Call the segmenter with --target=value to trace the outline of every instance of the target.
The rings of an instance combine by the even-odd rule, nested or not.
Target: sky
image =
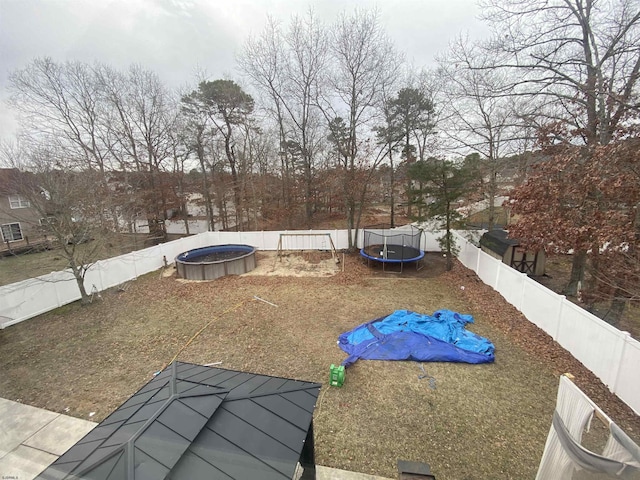
[[[11,138],[18,127],[15,117],[6,104],[9,72],[25,67],[34,58],[47,56],[58,62],[76,60],[89,62],[98,61],[122,68],[136,62],[156,72],[171,89],[195,85],[198,73],[205,72],[209,78],[240,78],[235,59],[247,37],[262,32],[269,14],[286,25],[293,14],[304,15],[311,7],[323,22],[330,24],[343,11],[349,12],[356,8],[377,9],[383,26],[398,49],[417,67],[433,65],[435,55],[446,50],[449,42],[462,33],[476,39],[487,35],[487,29],[478,18],[480,11],[474,0],[117,0],[0,0],[0,138]]]

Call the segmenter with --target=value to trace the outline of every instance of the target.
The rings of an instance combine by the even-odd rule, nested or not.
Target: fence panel
[[[231,244],[245,244],[253,246],[261,250],[277,250],[281,238],[282,238],[284,250],[312,250],[316,249],[327,250],[331,248],[330,236],[336,249],[347,248],[348,238],[344,230],[300,230],[296,231],[270,231],[248,232],[207,232],[208,245]]]
[[[616,380],[616,384],[615,393],[633,409],[636,414],[640,415],[640,383],[638,380],[638,365],[640,365],[640,343],[626,334],[623,353],[620,363],[620,368]]]
[[[477,273],[476,270],[477,270],[478,260],[480,250],[473,245],[463,237],[457,233],[454,233],[454,237],[459,248],[458,260],[466,267]]]
[[[56,292],[56,287],[53,281],[55,278],[52,273],[48,275],[19,282],[3,287],[0,291],[0,326],[4,328],[19,322],[27,318],[33,317],[62,305],[59,301]]]
[[[99,292],[109,287],[104,286],[101,275],[101,271],[105,266],[105,261],[97,261],[86,271],[84,279],[84,285],[86,290],[89,295],[93,291],[97,291]]]
[[[553,292],[545,287],[530,279],[526,278],[524,286],[522,305],[520,309],[527,319],[553,337],[556,336],[560,310],[564,297]]]
[[[331,250],[332,243],[336,247],[335,231],[300,231],[278,232],[278,240],[276,243],[276,250],[280,241],[283,250]]]
[[[80,299],[81,297],[75,278],[69,270],[64,270],[57,272],[53,272],[47,276],[52,285],[54,286],[56,295],[58,300],[58,305],[62,306]]]
[[[221,244],[243,244],[252,246],[261,249],[264,244],[264,237],[261,232],[221,232],[220,236],[220,240]]]
[[[502,262],[481,251],[479,251],[478,268],[477,273],[484,283],[495,289]]]
[[[492,258],[494,262],[501,263],[498,274],[492,270],[493,263],[487,259],[488,255],[464,239],[457,236],[460,247],[459,260],[468,268],[476,272],[485,283],[492,286],[525,315],[527,319],[552,336],[561,345],[595,374],[628,405],[638,413],[640,409],[640,384],[637,380],[637,366],[640,362],[640,342],[633,339],[625,332],[621,332],[605,322],[524,275]]]
[[[279,235],[273,235],[273,233],[280,233],[278,232],[267,232],[261,231],[256,233],[254,240],[255,244],[249,244],[254,246],[260,250],[276,250],[278,243],[279,239]]]
[[[440,231],[429,232],[425,231],[422,240],[421,249],[426,252],[440,252],[441,250],[440,246],[438,242],[438,238],[442,235],[442,232]]]
[[[218,235],[222,232],[216,231],[210,231],[202,234],[202,235],[206,236],[207,239],[206,244],[208,245],[212,245],[221,244],[220,239],[220,235]]]
[[[200,244],[200,234],[192,237],[181,238],[170,242],[164,243],[159,245],[163,255],[169,264],[175,262],[175,257],[179,254],[197,247],[195,246]]]
[[[133,256],[130,253],[99,262],[101,268],[99,271],[104,289],[110,288],[124,283],[137,277],[137,273]]]
[[[140,276],[163,267],[164,265],[162,249],[158,244],[156,246],[137,251],[130,254],[135,263],[136,275]]]
[[[522,307],[523,291],[524,285],[528,278],[525,274],[519,272],[503,263],[501,263],[496,289],[507,301],[521,311]]]
[[[614,327],[576,305],[565,299],[562,306],[562,313],[556,336],[558,343],[566,349],[611,388],[615,387],[615,378],[621,358],[625,335]]]

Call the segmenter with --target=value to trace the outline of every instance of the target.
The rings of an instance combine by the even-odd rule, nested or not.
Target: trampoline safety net
[[[410,262],[420,259],[425,254],[420,250],[421,244],[422,230],[412,225],[408,227],[403,227],[399,229],[392,229],[379,226],[364,227],[363,232],[363,248],[361,252],[368,258],[380,261],[389,262]]]

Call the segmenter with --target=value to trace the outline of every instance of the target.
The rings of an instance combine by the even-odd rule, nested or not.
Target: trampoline
[[[372,261],[382,264],[383,272],[387,265],[399,265],[401,273],[405,263],[415,263],[417,271],[422,268],[420,261],[424,258],[424,251],[420,250],[422,234],[422,230],[412,225],[396,229],[391,229],[383,225],[378,225],[363,228],[364,239],[364,243],[363,247],[360,251],[361,256],[367,260],[368,267]]]

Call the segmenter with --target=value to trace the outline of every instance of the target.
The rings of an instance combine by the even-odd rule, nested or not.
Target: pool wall
[[[239,245],[231,244],[229,245],[222,245],[210,246],[191,250],[182,253],[177,256],[175,262],[178,276],[184,279],[193,280],[213,280],[228,275],[239,275],[253,270],[256,266],[255,252],[256,248],[248,245]],[[217,253],[227,253],[230,252],[238,252],[238,256],[228,259],[216,261],[198,261],[198,258]]]

